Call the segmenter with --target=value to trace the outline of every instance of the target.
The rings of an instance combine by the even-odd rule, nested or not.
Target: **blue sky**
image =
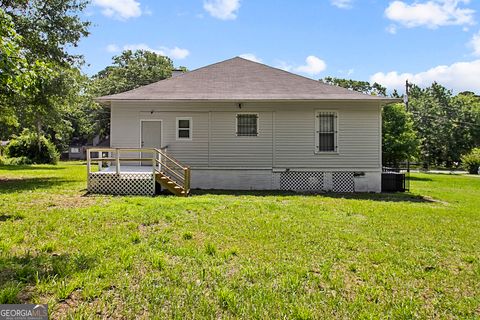
[[[93,22],[90,36],[82,41],[77,51],[84,54],[88,65],[83,68],[90,76],[111,63],[112,56],[127,48],[137,48],[154,50],[172,57],[176,66],[185,66],[192,69],[240,55],[316,79],[328,76],[332,76],[379,82],[391,89],[401,89],[406,78],[422,86],[429,85],[434,79],[456,91],[467,90],[480,91],[480,0],[421,0],[413,1],[347,0],[305,0],[297,1],[275,0],[180,0],[175,1],[157,0],[93,0],[86,12],[86,18]]]

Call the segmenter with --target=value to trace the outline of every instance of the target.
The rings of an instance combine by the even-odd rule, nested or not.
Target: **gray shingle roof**
[[[304,77],[282,70],[238,57],[203,67],[177,76],[121,93],[97,98],[98,102],[106,102],[122,100],[174,100],[207,101],[255,101],[268,100],[272,101],[283,100],[373,100],[384,101],[389,99],[383,97],[373,96],[357,92]]]

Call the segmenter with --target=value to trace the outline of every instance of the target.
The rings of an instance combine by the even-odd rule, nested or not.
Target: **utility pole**
[[[406,80],[405,89],[404,102],[405,104],[407,115],[409,111],[409,84],[408,79]],[[409,153],[407,156],[407,172],[409,175],[410,171],[410,162]]]

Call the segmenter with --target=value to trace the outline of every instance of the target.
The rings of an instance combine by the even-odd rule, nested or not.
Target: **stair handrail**
[[[155,149],[157,153],[156,162],[162,167],[164,167],[168,169],[169,173],[174,175],[182,181],[179,182],[183,182],[183,186],[182,186],[187,195],[190,190],[190,168],[187,166],[183,166],[179,161],[172,157],[173,156],[168,155],[160,149]],[[173,169],[175,168],[171,168],[163,162],[162,161],[163,158],[167,159],[180,169],[182,170],[183,174],[183,176]]]
[[[179,161],[172,157],[168,155],[160,149],[155,149],[157,148],[153,149],[156,150],[158,154],[159,154],[171,161],[176,165],[181,168],[183,169],[187,167],[185,167],[179,163]]]

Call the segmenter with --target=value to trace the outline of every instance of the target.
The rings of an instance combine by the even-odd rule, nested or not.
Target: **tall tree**
[[[421,152],[421,158],[425,167],[432,165],[450,167],[459,162],[462,154],[466,153],[475,147],[480,145],[480,99],[472,93],[462,93],[454,96],[452,92],[444,87],[437,83],[433,83],[431,86],[424,89],[414,86],[410,89],[410,104],[413,115],[414,125],[422,141]]]
[[[113,57],[113,64],[98,72],[93,78],[95,82],[96,92],[100,95],[106,95],[118,93],[126,91],[164,79],[171,77],[173,67],[173,63],[171,59],[165,56],[160,55],[154,52],[143,50],[132,51],[127,49],[119,55]]]
[[[356,80],[346,79],[331,77],[326,77],[320,80],[321,82],[342,87],[355,91],[361,92],[367,94],[374,95],[387,96],[386,88],[377,83],[370,84],[369,82],[365,81],[360,81]]]
[[[37,84],[44,79],[48,79],[54,76],[49,64],[36,59],[30,63],[27,60],[25,50],[21,47],[22,37],[16,33],[14,20],[0,7],[0,124],[2,124],[0,131],[0,136],[7,135],[8,129],[19,125],[13,102],[21,98],[26,98],[32,96],[38,92]]]
[[[19,115],[20,121],[16,131],[21,131],[22,128],[31,128],[37,131],[37,135],[40,139],[42,132],[53,132],[52,137],[59,134],[55,129],[62,120],[62,111],[69,107],[67,105],[73,93],[70,86],[74,79],[66,79],[76,73],[71,70],[79,67],[83,61],[83,57],[69,53],[69,49],[77,45],[81,38],[88,35],[89,22],[83,20],[80,14],[89,2],[85,0],[51,0],[47,1],[39,0],[0,0],[0,8],[4,10],[11,19],[19,36],[19,45],[26,60],[29,65],[34,65],[40,62],[48,65],[53,71],[50,77],[40,77],[33,84],[33,89],[28,95],[18,96],[8,100],[9,108],[15,110],[14,114]],[[14,130],[7,133],[15,133]]]
[[[45,61],[59,63],[63,65],[70,65],[73,63],[81,63],[83,57],[78,55],[74,55],[68,52],[69,47],[76,47],[81,39],[89,34],[88,29],[91,23],[87,21],[82,20],[80,14],[86,7],[89,1],[87,0],[50,0],[46,1],[42,0],[0,0],[0,6],[12,19],[16,27],[16,31],[22,38],[20,46],[26,50],[26,56],[29,62],[39,59]]]
[[[113,64],[98,72],[92,79],[93,80],[91,92],[96,96],[109,95],[126,91],[171,77],[174,66],[171,59],[151,51],[141,50],[134,51],[126,50],[119,55],[112,58]],[[103,107],[94,111],[96,121],[105,133],[109,132],[110,121],[109,116],[110,108]]]
[[[383,121],[382,130],[383,161],[384,165],[398,167],[402,161],[409,160],[411,161],[415,159],[418,154],[418,150],[420,143],[413,125],[411,114],[407,113],[403,104],[390,104],[385,106],[382,111],[382,117]]]

